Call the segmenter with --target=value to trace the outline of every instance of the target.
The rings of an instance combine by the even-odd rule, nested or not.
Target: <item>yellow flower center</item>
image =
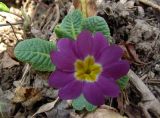
[[[74,62],[75,70],[74,76],[75,76],[77,80],[92,82],[96,81],[98,77],[98,76],[102,71],[102,66],[100,64],[96,63],[95,62],[94,57],[92,56],[88,56],[83,60],[78,60],[80,59],[76,60],[75,64]]]

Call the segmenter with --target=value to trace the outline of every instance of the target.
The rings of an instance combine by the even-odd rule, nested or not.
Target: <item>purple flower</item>
[[[78,36],[76,41],[72,41],[69,39],[65,38],[58,41],[57,46],[58,50],[56,51],[52,51],[51,54],[52,63],[56,65],[56,70],[50,75],[49,82],[50,86],[54,87],[59,89],[59,97],[62,99],[66,100],[70,99],[74,99],[78,97],[82,94],[83,94],[87,101],[94,105],[100,105],[104,104],[105,100],[105,96],[114,97],[118,96],[120,92],[119,86],[117,85],[116,80],[125,75],[126,75],[129,70],[129,65],[127,61],[121,60],[121,59],[123,52],[121,48],[115,45],[109,45],[106,39],[102,33],[98,32],[94,35],[92,35],[92,33],[88,31],[82,31]]]

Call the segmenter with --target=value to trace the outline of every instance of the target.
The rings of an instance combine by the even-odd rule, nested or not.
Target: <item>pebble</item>
[[[160,65],[158,64],[155,65],[155,70],[159,72],[160,72]]]

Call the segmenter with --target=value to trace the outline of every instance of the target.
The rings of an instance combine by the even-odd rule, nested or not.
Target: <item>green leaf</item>
[[[10,11],[8,7],[2,2],[0,2],[0,11],[9,12]]]
[[[73,100],[72,103],[73,108],[77,110],[83,110],[84,108],[88,111],[92,111],[96,109],[97,107],[91,104],[85,99],[83,95],[82,95],[76,99]]]
[[[56,49],[56,47],[53,42],[46,41],[41,39],[35,38],[31,39],[27,39],[18,43],[14,50],[14,53],[17,59],[19,59],[21,61],[26,62],[31,64],[34,69],[41,71],[52,71],[54,70],[54,66],[51,62],[50,56],[50,52],[54,49]]]
[[[124,90],[126,87],[129,81],[129,77],[128,76],[124,76],[118,80],[117,80],[119,87],[120,85],[121,90]]]
[[[4,113],[8,111],[7,110],[8,104],[6,102],[2,101],[0,101],[0,118],[6,118]]]
[[[65,29],[60,28],[60,26],[58,24],[55,28],[55,32],[59,39],[60,38],[66,38],[73,39],[72,35],[64,30]]]
[[[82,27],[83,30],[89,30],[94,33],[97,32],[102,32],[106,37],[110,37],[110,30],[107,23],[106,22],[102,17],[97,16],[93,16],[93,17],[86,18],[83,22]],[[110,42],[112,42],[111,40]]]
[[[81,26],[83,18],[82,13],[81,14],[80,10],[73,10],[75,11],[71,12],[65,16],[65,17],[62,21],[62,23],[58,26],[59,27],[55,29],[55,32],[58,38],[69,38],[76,39],[77,35],[81,32]]]

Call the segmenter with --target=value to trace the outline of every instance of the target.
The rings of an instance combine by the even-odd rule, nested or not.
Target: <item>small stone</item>
[[[19,81],[14,81],[13,84],[15,87],[18,87],[21,83],[20,79]]]
[[[155,66],[155,70],[159,72],[160,72],[160,65],[156,64]]]
[[[151,70],[148,74],[148,76],[151,80],[152,79],[155,77],[155,72],[154,74]]]
[[[129,1],[124,5],[128,6],[126,7],[130,9],[134,7],[135,2],[133,1]]]
[[[127,1],[128,0],[120,0],[120,3],[125,4]]]
[[[138,8],[138,14],[141,18],[145,16],[145,13],[143,7],[140,6],[136,7]]]
[[[129,12],[127,11],[123,11],[119,14],[124,17],[129,16]]]

